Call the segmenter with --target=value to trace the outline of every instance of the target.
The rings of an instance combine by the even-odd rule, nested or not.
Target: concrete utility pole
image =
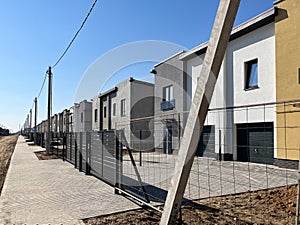
[[[160,225],[170,225],[175,224],[181,205],[182,200],[193,162],[194,157],[206,117],[208,109],[219,73],[229,40],[232,29],[239,6],[241,0],[220,0],[220,2],[218,10],[205,57],[196,90],[193,99],[185,130],[180,147],[178,155],[178,160],[175,168],[175,172],[171,182],[171,186],[168,193],[160,223]]]
[[[37,112],[38,114],[37,109],[37,96],[34,101],[35,108],[35,112],[34,125],[34,141],[36,141],[37,137]]]
[[[48,155],[50,153],[51,135],[51,120],[52,102],[52,75],[51,68],[50,66],[47,72],[48,76],[48,100],[47,123],[47,128],[46,145],[46,154]]]

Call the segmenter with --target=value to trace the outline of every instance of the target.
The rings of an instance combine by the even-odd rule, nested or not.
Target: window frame
[[[174,99],[174,90],[173,85],[169,85],[164,87],[163,88],[163,99],[164,103],[166,101],[170,101]]]
[[[121,102],[121,108],[120,106],[121,113],[121,117],[125,117],[126,115],[126,99],[122,99]]]
[[[103,108],[103,118],[106,118],[107,116],[107,107],[105,105]]]
[[[244,89],[245,91],[257,89],[259,88],[258,81],[259,76],[258,67],[258,58],[256,58],[245,62],[244,65]],[[256,65],[256,72],[255,70],[256,76],[256,84],[252,85],[250,84],[252,79],[253,73],[253,66]]]
[[[94,122],[98,122],[98,109],[96,109],[98,108],[94,109]]]

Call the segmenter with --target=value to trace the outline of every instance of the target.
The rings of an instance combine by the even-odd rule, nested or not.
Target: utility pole
[[[37,137],[37,98],[36,96],[34,102],[35,107],[35,111],[34,126],[34,140],[36,143]]]
[[[46,154],[48,155],[50,153],[51,135],[51,121],[52,103],[52,75],[51,68],[50,66],[47,72],[48,76],[48,101],[47,118],[47,128],[46,145]]]
[[[32,126],[32,109],[30,109],[29,116],[29,127],[31,130]]]
[[[221,66],[228,44],[231,32],[239,6],[241,0],[220,0],[220,3],[207,49],[203,63],[202,69],[193,99],[189,115],[187,120],[186,127],[178,153],[178,160],[176,164],[174,175],[171,182],[171,186],[168,193],[160,223],[160,225],[172,225],[176,223],[176,220],[181,207],[182,200],[190,173],[200,136],[202,132],[208,109],[214,90]]]

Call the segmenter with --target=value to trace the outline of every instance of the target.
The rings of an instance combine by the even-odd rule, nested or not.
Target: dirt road
[[[1,193],[5,179],[9,166],[10,160],[14,150],[18,137],[19,136],[0,136],[0,193]]]

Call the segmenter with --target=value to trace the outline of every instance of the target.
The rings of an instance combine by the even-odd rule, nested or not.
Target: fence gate
[[[89,133],[90,135],[90,157],[89,155],[90,160],[89,164],[90,168],[90,173],[95,176],[114,186],[117,181],[117,168],[119,168],[118,163],[116,151],[118,150],[116,145],[117,141],[116,136],[114,131],[102,131],[100,132],[93,132]]]

